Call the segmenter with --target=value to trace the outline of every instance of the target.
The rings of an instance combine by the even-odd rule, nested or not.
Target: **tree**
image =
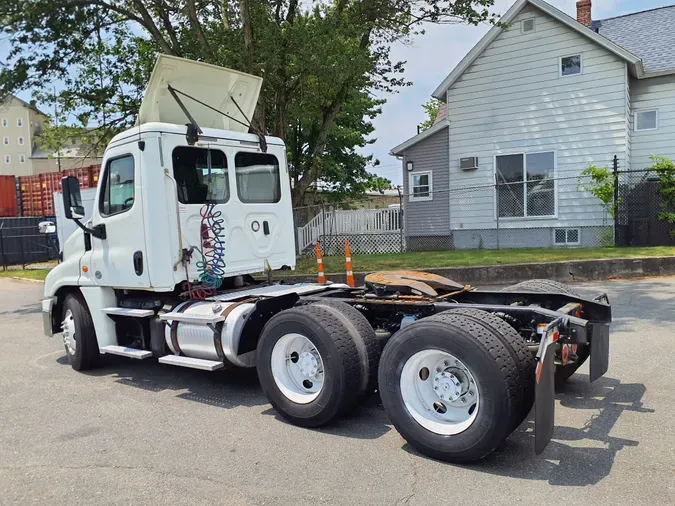
[[[422,105],[424,110],[427,115],[427,119],[419,125],[420,132],[425,130],[433,126],[443,105],[443,102],[435,98],[431,98],[429,101]]]
[[[0,95],[30,88],[38,101],[58,101],[60,110],[80,127],[95,126],[81,132],[103,142],[134,122],[141,96],[158,52],[216,64],[261,76],[265,79],[253,120],[256,127],[287,141],[294,205],[302,205],[306,192],[320,181],[340,193],[354,195],[382,182],[367,170],[380,162],[357,153],[373,130],[370,120],[379,113],[382,101],[373,98],[373,91],[393,92],[409,83],[402,77],[404,63],[389,60],[390,46],[396,40],[408,40],[420,31],[422,22],[466,23],[497,22],[491,10],[495,0],[331,0],[306,5],[294,0],[4,0],[0,6],[1,31],[11,40],[12,49],[0,72]],[[49,82],[63,81],[62,90],[55,95]]]

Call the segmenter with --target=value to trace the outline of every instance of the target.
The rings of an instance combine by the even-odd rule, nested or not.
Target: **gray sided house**
[[[392,149],[391,153],[403,161],[405,230],[408,250],[572,246],[597,246],[603,244],[603,230],[611,230],[613,222],[597,198],[578,188],[578,176],[589,164],[611,168],[615,156],[621,170],[647,168],[652,154],[675,158],[675,29],[675,6],[646,11],[610,19],[591,21],[591,0],[577,2],[577,21],[542,0],[518,0],[501,19],[509,28],[493,27],[434,91],[433,96],[445,102],[445,113],[432,127]]]

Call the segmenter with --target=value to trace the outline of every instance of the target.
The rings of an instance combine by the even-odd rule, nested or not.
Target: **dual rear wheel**
[[[298,426],[316,427],[329,423],[356,407],[361,399],[375,389],[374,374],[379,369],[379,389],[383,405],[395,427],[410,444],[426,455],[449,461],[462,462],[477,460],[494,450],[525,417],[533,404],[534,361],[516,331],[497,317],[479,310],[452,310],[415,322],[396,333],[386,345],[380,359],[377,338],[366,318],[351,306],[341,303],[320,303],[283,311],[269,321],[262,333],[257,350],[257,366],[261,385],[272,405],[280,415]]]

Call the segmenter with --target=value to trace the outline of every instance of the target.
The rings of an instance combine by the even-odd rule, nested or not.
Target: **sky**
[[[396,94],[380,95],[388,101],[382,107],[382,113],[372,121],[376,129],[370,138],[377,139],[362,150],[363,154],[373,154],[381,163],[372,171],[392,181],[393,186],[401,185],[402,177],[401,164],[388,151],[416,134],[416,126],[426,119],[421,105],[428,101],[433,91],[489,29],[489,25],[472,26],[462,25],[439,25],[427,24],[425,35],[419,36],[410,44],[399,43],[392,47],[391,61],[406,61],[404,77],[414,85],[402,89]],[[675,4],[675,0],[593,0],[592,17],[597,20]],[[576,0],[545,0],[576,19]],[[496,0],[493,10],[501,15],[505,12],[516,0]],[[7,41],[0,41],[0,58],[5,58],[9,48]],[[27,102],[31,97],[30,90],[18,94]]]
[[[429,100],[434,90],[489,29],[488,25],[475,26],[455,25],[427,25],[425,35],[417,37],[411,45],[398,44],[392,48],[391,61],[407,61],[405,76],[414,85],[403,89],[397,94],[381,96],[388,100],[382,107],[382,113],[373,122],[376,131],[371,135],[377,141],[363,150],[365,154],[373,154],[382,164],[373,171],[391,180],[394,186],[401,184],[401,163],[388,154],[390,149],[398,145],[416,134],[416,126],[425,120],[425,115],[421,105]],[[593,0],[592,16],[595,20],[607,18],[674,4],[675,0]],[[576,0],[545,0],[576,19]],[[496,0],[494,11],[503,14],[516,0]]]

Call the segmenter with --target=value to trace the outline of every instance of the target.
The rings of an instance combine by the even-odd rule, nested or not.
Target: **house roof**
[[[432,126],[401,144],[391,149],[390,154],[396,156],[402,155],[405,150],[436,133],[449,126],[449,123],[446,118],[445,120],[436,123]]]
[[[15,100],[19,102],[25,107],[29,108],[33,110],[37,113],[42,115],[46,117],[47,115],[41,111],[35,106],[23,100],[15,95],[11,94],[7,96],[2,100],[0,100],[0,103],[5,103],[9,101],[9,100],[13,98]]]
[[[592,22],[592,29],[598,33],[639,57],[642,61],[647,73],[675,71],[675,9],[674,5]]]
[[[640,58],[615,42],[580,23],[573,18],[542,0],[517,0],[508,11],[504,14],[500,20],[503,24],[509,25],[525,6],[530,4],[600,45],[628,62],[632,73],[638,77],[643,77],[644,69]],[[470,51],[435,90],[432,95],[441,100],[446,101],[446,91],[483,52],[496,38],[502,31],[501,27],[493,26],[487,34]]]

